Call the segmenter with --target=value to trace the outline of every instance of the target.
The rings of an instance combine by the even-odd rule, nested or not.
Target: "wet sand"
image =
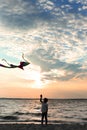
[[[0,124],[0,130],[87,130],[87,124],[53,124],[43,125],[43,126],[39,124]]]

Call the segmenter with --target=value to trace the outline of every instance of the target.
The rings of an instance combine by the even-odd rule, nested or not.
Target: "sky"
[[[44,97],[53,98],[87,98],[87,0],[0,0],[0,63],[6,65],[6,62],[1,59],[5,58],[9,63],[17,65],[22,61],[22,53],[24,53],[25,59],[29,61],[30,63],[28,66],[24,67],[24,70],[17,68],[12,69],[0,67],[0,97],[11,97],[16,98],[14,97],[23,98],[38,98],[41,93],[42,93]]]

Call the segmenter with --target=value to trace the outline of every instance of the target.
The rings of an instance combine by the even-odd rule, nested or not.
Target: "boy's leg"
[[[47,117],[47,111],[45,114],[45,124],[47,125],[48,122]]]
[[[44,113],[42,113],[41,124],[43,125]]]

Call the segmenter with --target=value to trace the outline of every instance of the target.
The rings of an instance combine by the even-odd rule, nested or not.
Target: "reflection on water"
[[[0,99],[0,122],[25,122],[40,123],[41,113],[40,109],[41,105],[39,101],[40,100],[34,100],[30,99],[25,100],[23,99],[19,100],[15,99]],[[65,99],[67,100],[61,99],[52,99],[48,101],[49,106],[48,117],[50,123],[55,123],[72,122],[86,122],[87,124],[87,100],[75,100]]]

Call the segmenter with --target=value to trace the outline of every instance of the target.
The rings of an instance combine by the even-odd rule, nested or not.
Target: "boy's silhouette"
[[[42,99],[42,95],[40,95],[40,101],[42,104],[41,109],[42,115],[41,119],[41,123],[43,126],[43,121],[45,117],[45,123],[47,126],[48,121],[47,117],[48,109],[48,103],[47,105],[48,99],[46,98]]]

